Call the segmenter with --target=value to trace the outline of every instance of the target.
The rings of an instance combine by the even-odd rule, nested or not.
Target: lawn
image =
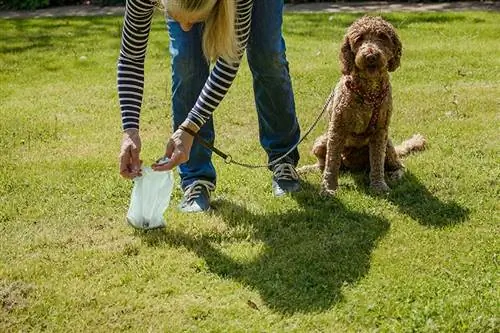
[[[319,197],[320,174],[311,174],[303,178],[303,191],[298,195],[276,199],[271,194],[271,173],[264,169],[248,169],[226,164],[214,155],[219,177],[212,214],[182,215],[175,210],[181,195],[177,188],[165,216],[169,225],[164,231],[136,232],[124,222],[133,183],[119,178],[117,161],[121,132],[115,80],[121,17],[101,17],[0,20],[0,73],[0,332],[397,332],[499,332],[499,197],[500,15],[495,12],[464,12],[456,13],[391,13],[383,16],[396,26],[404,45],[401,69],[392,74],[394,109],[390,133],[396,143],[418,132],[426,136],[429,149],[406,159],[407,173],[388,196],[373,196],[367,189],[367,174],[342,174],[337,198]],[[340,74],[337,58],[342,35],[357,14],[286,14],[284,27],[299,119],[304,134],[314,120]],[[143,159],[147,165],[162,155],[165,141],[171,133],[168,39],[162,15],[155,16],[146,62],[146,83],[142,119]],[[216,112],[217,146],[241,162],[263,164],[267,159],[259,144],[250,73],[245,62],[230,92]],[[315,137],[327,128],[322,120],[300,147],[302,165],[315,162],[309,150]]]

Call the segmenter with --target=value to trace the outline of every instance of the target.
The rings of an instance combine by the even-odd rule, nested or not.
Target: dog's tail
[[[419,134],[415,134],[409,139],[403,142],[397,146],[395,148],[396,152],[399,157],[404,157],[408,155],[413,152],[425,150],[427,142],[423,135]]]

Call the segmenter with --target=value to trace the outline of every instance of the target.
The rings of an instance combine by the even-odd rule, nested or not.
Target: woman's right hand
[[[138,176],[141,176],[141,159],[140,161],[141,141],[138,129],[136,129],[126,129],[123,134],[120,153],[119,157],[119,161],[120,175],[125,178],[132,179]]]
[[[191,148],[193,144],[194,137],[190,134],[179,128],[172,135],[167,144],[165,155],[169,160],[167,163],[160,164],[156,163],[152,165],[153,170],[158,171],[165,171],[170,170],[179,165],[188,161],[189,159]]]

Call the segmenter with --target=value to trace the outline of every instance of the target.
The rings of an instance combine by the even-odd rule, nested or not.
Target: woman
[[[152,165],[155,170],[169,170],[178,165],[184,196],[179,208],[184,212],[207,211],[210,207],[210,194],[216,187],[216,173],[211,160],[211,151],[197,143],[189,132],[196,132],[208,142],[214,142],[215,135],[212,114],[227,92],[235,77],[245,50],[253,77],[254,92],[259,122],[260,141],[267,154],[270,162],[282,156],[299,141],[300,131],[296,116],[294,99],[285,52],[285,44],[281,31],[283,16],[283,0],[162,0],[166,10],[172,63],[172,96],[174,132],[167,144],[165,155],[171,159],[166,165]],[[120,174],[127,179],[140,175],[140,152],[139,119],[143,89],[144,58],[155,4],[146,0],[127,0],[118,69],[118,88],[122,119],[123,135],[120,157]],[[299,181],[295,168],[299,159],[299,151],[295,150],[273,167],[272,188],[276,196],[300,190]],[[216,63],[210,72],[210,62]]]

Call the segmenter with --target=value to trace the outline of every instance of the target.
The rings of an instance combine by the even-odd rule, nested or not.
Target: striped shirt
[[[123,129],[139,128],[139,121],[144,89],[144,64],[147,46],[155,5],[147,0],[127,0],[125,11],[120,53],[118,61],[117,78],[118,92]],[[238,40],[238,46],[239,60],[230,64],[220,58],[216,62],[195,104],[187,117],[191,122],[200,127],[209,119],[228,91],[237,73],[249,37],[253,0],[233,0],[237,2],[236,11],[236,18],[235,27]]]

